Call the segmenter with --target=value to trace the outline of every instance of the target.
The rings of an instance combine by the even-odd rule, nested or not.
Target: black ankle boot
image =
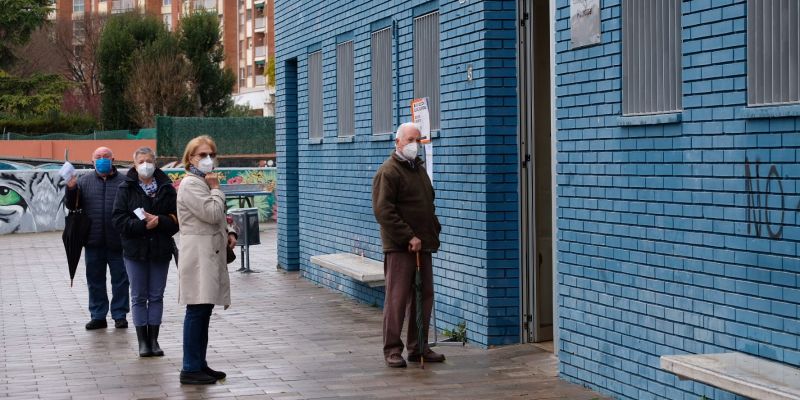
[[[157,340],[159,335],[160,325],[148,325],[147,330],[148,328],[148,337],[151,351],[153,356],[157,356],[159,357],[164,355],[163,351],[160,347]]]
[[[154,356],[151,347],[148,335],[148,326],[135,326],[136,330],[138,343],[139,347],[139,357],[149,357]]]

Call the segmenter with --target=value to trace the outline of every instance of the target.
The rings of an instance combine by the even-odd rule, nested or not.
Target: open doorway
[[[552,125],[552,13],[550,2],[534,0],[518,0],[519,24],[518,38],[519,52],[518,69],[519,105],[520,191],[521,282],[522,319],[521,341],[539,343],[553,341],[555,320],[553,245],[553,187],[554,183]],[[553,349],[552,344],[543,348]]]

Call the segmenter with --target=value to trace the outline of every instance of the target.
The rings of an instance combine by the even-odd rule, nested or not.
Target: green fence
[[[156,117],[157,141],[157,152],[160,157],[181,157],[188,141],[199,135],[209,135],[214,139],[218,147],[218,152],[223,155],[261,155],[275,153],[275,120],[271,117],[215,118],[184,117]]]
[[[32,135],[8,132],[1,138],[4,140],[115,140],[156,139],[156,128],[144,128],[137,130],[123,130],[101,131],[96,131],[92,133],[84,134],[55,133],[36,135]]]

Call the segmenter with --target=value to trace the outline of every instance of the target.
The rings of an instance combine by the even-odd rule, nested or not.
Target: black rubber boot
[[[153,354],[150,343],[148,335],[148,326],[135,326],[136,330],[138,343],[139,347],[139,357],[149,357],[153,356]]]
[[[160,347],[157,340],[159,335],[160,325],[147,325],[148,332],[148,336],[150,348],[153,356],[162,357],[164,354],[163,350]]]

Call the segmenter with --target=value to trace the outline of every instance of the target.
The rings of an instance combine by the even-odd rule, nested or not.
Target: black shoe
[[[180,371],[180,384],[198,385],[207,384],[212,384],[216,383],[217,379],[201,371],[193,372]]]
[[[147,335],[149,346],[152,352],[152,356],[162,357],[164,354],[163,350],[161,349],[157,340],[159,335],[160,325],[147,325]]]
[[[104,318],[103,320],[92,319],[85,325],[85,329],[88,330],[93,330],[107,328],[107,322]]]
[[[154,355],[148,336],[148,326],[135,326],[139,348],[139,357],[150,357]]]
[[[122,319],[115,319],[115,328],[119,329],[123,329],[128,328],[128,323],[126,319],[124,318],[120,318]]]
[[[221,371],[216,371],[207,366],[203,368],[200,370],[208,375],[213,377],[218,380],[221,380],[226,378],[226,373],[225,373]]]

